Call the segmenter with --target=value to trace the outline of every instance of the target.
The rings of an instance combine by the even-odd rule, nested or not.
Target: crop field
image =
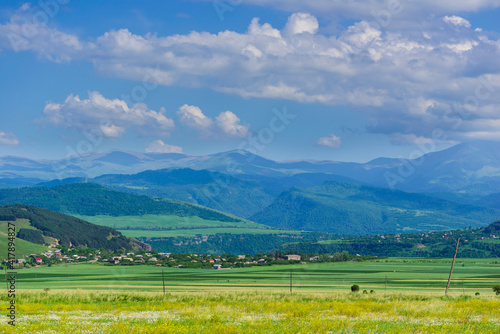
[[[48,333],[310,333],[500,333],[500,299],[490,288],[500,282],[500,265],[495,259],[457,260],[449,295],[443,296],[450,267],[450,260],[393,258],[373,261],[252,267],[239,269],[191,269],[143,266],[105,266],[90,264],[79,264],[32,268],[19,270],[17,276],[17,324],[15,332],[4,318],[0,323],[0,332]],[[352,283],[360,286],[360,293],[350,293]],[[165,276],[165,294],[163,293],[162,268]],[[3,293],[0,298],[7,305],[7,296]],[[292,279],[292,292],[290,292],[290,275]]]
[[[385,291],[387,277],[387,291],[403,292],[410,291],[442,294],[447,281],[450,269],[450,260],[398,258],[392,258],[372,261],[265,266],[216,270],[210,269],[194,269],[161,267],[140,265],[132,266],[108,266],[93,264],[72,264],[48,267],[35,267],[19,270],[17,279],[19,287],[23,289],[72,289],[105,290],[109,289],[130,291],[134,290],[154,292],[162,291],[162,269],[164,274],[167,291],[182,291],[197,292],[208,288],[212,291],[253,291],[258,290],[289,291],[290,275],[292,273],[292,288],[296,291],[316,292],[346,291],[354,284],[358,284],[362,290]],[[493,294],[490,287],[500,283],[500,259],[457,259],[451,284],[451,291],[458,294],[479,292],[483,294]]]
[[[198,235],[211,235],[219,233],[246,234],[273,234],[280,230],[248,221],[236,222],[225,222],[210,220],[206,220],[195,216],[191,217],[182,217],[166,215],[121,216],[117,217],[100,215],[98,216],[77,216],[77,217],[98,225],[106,226],[114,228],[120,231],[123,235],[131,237],[168,237],[185,236],[190,237]],[[286,231],[287,234],[296,234],[301,232],[291,231]]]

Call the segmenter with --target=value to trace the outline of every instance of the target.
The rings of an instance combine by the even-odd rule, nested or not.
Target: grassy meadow
[[[17,328],[7,325],[4,318],[0,324],[0,332],[5,333],[216,333],[438,333],[496,333],[500,332],[500,299],[491,297],[471,297],[467,296],[443,297],[405,293],[395,293],[367,295],[344,292],[325,293],[299,292],[295,293],[247,291],[233,292],[217,292],[205,291],[185,293],[175,292],[161,293],[127,292],[94,292],[93,291],[25,292],[18,294]]]
[[[491,286],[500,283],[500,264],[493,259],[457,259],[449,296],[443,296],[450,267],[450,260],[393,258],[372,261],[297,265],[267,266],[225,270],[169,268],[146,266],[107,266],[91,264],[76,264],[47,267],[36,267],[18,270],[16,287],[17,325],[15,329],[8,325],[6,317],[0,321],[0,333],[237,333],[500,333],[500,298],[493,293]],[[359,284],[361,291],[355,294],[350,292],[351,284]],[[5,293],[0,295],[1,302],[7,305],[8,299]],[[163,294],[162,269],[165,277],[165,294]],[[290,292],[290,273],[292,273],[292,292]],[[386,275],[388,284],[385,290]]]

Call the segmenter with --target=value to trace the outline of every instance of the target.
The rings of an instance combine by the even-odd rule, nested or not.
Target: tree
[[[351,286],[351,291],[354,293],[359,292],[360,288],[359,285],[355,284]]]
[[[493,286],[492,290],[493,288],[493,291],[497,294],[495,295],[500,295],[500,285],[496,285],[494,286]]]

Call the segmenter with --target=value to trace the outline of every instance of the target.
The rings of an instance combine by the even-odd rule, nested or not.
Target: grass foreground
[[[23,291],[17,295],[18,310],[16,328],[7,324],[6,316],[0,323],[0,332],[5,333],[496,333],[500,332],[500,299],[496,297],[446,296],[417,295],[409,293],[354,294],[349,292],[335,293],[213,292],[170,293],[108,292],[72,291],[43,292]],[[2,295],[2,302],[7,302],[6,296]]]

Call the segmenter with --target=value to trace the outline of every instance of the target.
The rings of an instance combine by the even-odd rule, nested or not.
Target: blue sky
[[[48,0],[39,2],[3,1],[0,10],[0,154],[52,159],[63,158],[68,155],[117,149],[145,152],[181,152],[187,154],[205,154],[242,148],[276,160],[317,159],[364,162],[380,156],[409,158],[468,140],[500,140],[500,47],[499,2],[490,0],[396,1],[279,0],[161,1],[86,1]]]

